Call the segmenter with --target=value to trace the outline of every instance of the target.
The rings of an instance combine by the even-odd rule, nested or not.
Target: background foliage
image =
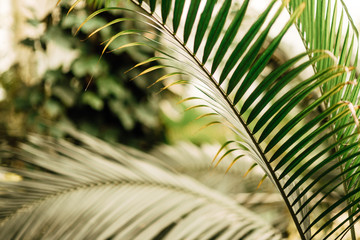
[[[0,103],[2,114],[9,117],[2,118],[2,128],[15,130],[24,133],[29,130],[61,135],[61,132],[54,132],[49,127],[54,124],[69,124],[94,135],[110,141],[121,142],[142,148],[148,148],[156,143],[165,141],[165,127],[160,115],[159,99],[172,95],[168,91],[164,91],[160,94],[161,84],[148,89],[151,79],[158,77],[159,72],[150,73],[145,78],[141,76],[132,80],[142,69],[137,69],[127,74],[123,74],[138,62],[152,56],[154,52],[145,48],[138,51],[117,51],[105,54],[99,62],[99,56],[102,49],[101,43],[117,32],[122,31],[123,25],[117,25],[87,40],[83,41],[91,31],[107,22],[113,17],[110,13],[102,16],[84,28],[78,33],[78,37],[73,37],[76,28],[92,10],[90,7],[75,9],[66,17],[57,18],[50,13],[43,19],[29,19],[28,24],[36,25],[45,22],[46,31],[39,39],[27,38],[20,42],[35,52],[46,52],[50,45],[55,45],[62,50],[76,55],[71,61],[55,69],[47,69],[37,82],[29,84],[23,81],[18,73],[20,66],[16,65],[9,71],[1,75],[1,82],[7,93],[7,99]],[[17,124],[10,120],[11,111],[16,115]],[[62,15],[66,14],[68,7],[62,6],[60,10]],[[126,37],[121,42],[127,42]]]

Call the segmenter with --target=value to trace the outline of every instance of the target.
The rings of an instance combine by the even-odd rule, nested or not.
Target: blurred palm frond
[[[0,181],[0,239],[199,239],[280,239],[280,235],[263,220],[231,199],[202,185],[196,181],[172,170],[156,158],[127,147],[114,146],[84,134],[72,131],[71,134],[76,143],[61,139],[56,140],[38,135],[30,134],[27,141],[20,142],[17,147],[2,146],[0,157],[25,163],[26,168],[2,167],[1,172],[10,172],[22,177],[22,181]]]

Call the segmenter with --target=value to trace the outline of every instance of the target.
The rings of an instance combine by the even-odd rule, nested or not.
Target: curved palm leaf
[[[174,172],[149,155],[124,147],[115,147],[100,140],[71,130],[72,135],[78,143],[77,145],[64,140],[55,140],[31,134],[28,141],[15,148],[2,147],[1,156],[27,165],[28,169],[2,168],[1,171],[10,171],[22,176],[23,180],[18,182],[0,182],[0,239],[175,239],[208,239],[212,238],[223,239],[281,239],[281,237],[256,215],[225,196],[209,189],[188,177]]]
[[[356,66],[358,61],[359,41],[359,34],[347,9],[347,7],[342,0],[334,1],[306,1],[311,7],[306,9],[305,13],[299,18],[297,24],[299,32],[307,49],[325,49],[333,53],[340,65],[348,66],[351,65]],[[359,92],[360,84],[345,86],[342,90],[330,97],[325,103],[325,107],[330,108],[340,101],[348,101],[350,104],[337,110],[342,111],[346,108],[351,108],[356,119],[358,114],[353,105],[359,105]],[[343,180],[344,190],[346,194],[360,187],[360,183],[356,173],[357,166],[360,162],[360,157],[353,155],[352,160],[340,166],[341,171],[348,173],[342,175],[341,179]],[[359,125],[357,126],[353,124],[345,127],[332,136],[339,141],[347,137],[347,142],[336,146],[337,150],[339,151],[359,141],[356,136],[348,138],[356,132]],[[336,85],[348,81],[355,81],[356,73],[354,70],[351,74],[340,76],[324,84],[321,88],[323,95]],[[315,71],[320,71],[330,66],[329,61],[323,61],[313,66]],[[339,121],[334,122],[331,128],[335,129],[348,123],[350,119],[344,118]],[[296,6],[301,2],[296,0],[291,2],[289,6],[290,12],[296,9]],[[359,207],[356,203],[353,208],[349,211],[349,216]],[[338,162],[350,155],[345,153],[344,155],[338,157]],[[352,238],[355,239],[355,232],[352,228]],[[358,194],[352,198],[357,200]],[[336,112],[331,115],[336,116]],[[353,221],[351,217],[349,222]],[[310,22],[315,24],[309,24]]]
[[[332,239],[341,238],[360,217],[359,198],[359,165],[356,161],[358,148],[356,142],[359,135],[356,130],[357,118],[357,102],[352,100],[358,96],[359,88],[353,80],[354,68],[350,66],[350,55],[342,61],[334,61],[334,54],[318,48],[329,49],[320,44],[311,44],[308,52],[291,59],[270,73],[266,73],[264,69],[287,31],[293,23],[298,21],[300,27],[306,23],[313,30],[313,21],[301,22],[310,13],[318,19],[317,23],[322,21],[322,1],[307,1],[307,6],[304,2],[294,1],[290,6],[292,15],[267,47],[264,43],[268,35],[288,1],[282,1],[280,6],[273,0],[253,24],[248,29],[243,36],[239,36],[238,31],[242,27],[242,20],[247,10],[248,1],[244,1],[238,10],[228,13],[232,5],[231,1],[193,1],[175,0],[174,3],[163,1],[140,1],[132,0],[133,4],[139,7],[138,14],[145,17],[146,21],[158,31],[153,33],[154,38],[146,34],[144,44],[157,49],[169,65],[191,78],[191,82],[201,91],[204,101],[218,114],[224,117],[226,123],[237,135],[239,148],[253,158],[274,184],[284,199],[302,239]],[[324,209],[319,208],[318,201],[308,201],[315,198],[319,192],[326,192],[322,201],[335,190],[343,187],[344,193],[332,208]],[[304,109],[295,109],[312,91],[325,86],[326,92]],[[335,39],[335,48],[350,49],[357,55],[357,39],[346,37],[344,42]],[[310,66],[320,66],[313,75],[300,82],[296,82],[296,77]],[[311,35],[304,30],[304,35],[309,43],[325,43],[332,47],[333,45],[315,34]],[[110,11],[117,8],[105,8],[94,13],[87,21],[104,11]],[[326,111],[319,113],[315,110],[322,104],[329,106]],[[321,184],[326,177],[336,175],[331,183]],[[159,31],[167,44],[156,41]],[[346,219],[333,227],[334,220]],[[337,97],[346,94],[353,97],[344,99]],[[333,23],[330,33],[339,25]],[[342,38],[338,30],[337,39]],[[262,81],[259,75],[266,75]],[[209,21],[209,13],[214,17]],[[342,205],[338,212],[334,209]],[[344,211],[348,211],[348,217],[345,216]],[[173,22],[165,20],[172,18]],[[310,59],[306,60],[308,54]]]

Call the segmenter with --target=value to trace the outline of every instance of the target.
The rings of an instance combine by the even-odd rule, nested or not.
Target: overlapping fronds
[[[236,149],[235,151],[225,149],[218,154],[216,154],[220,148],[218,144],[204,144],[200,146],[197,146],[188,142],[180,142],[174,145],[161,145],[155,148],[151,153],[159,159],[162,160],[179,172],[183,173],[197,179],[204,184],[214,189],[233,195],[242,192],[250,192],[254,191],[264,175],[263,171],[256,165],[254,166],[253,160],[245,155],[245,153],[241,154],[241,150]],[[270,181],[266,181],[266,183],[262,185],[260,191],[272,192],[276,190]],[[241,179],[241,184],[239,184],[239,179]],[[213,158],[218,155],[217,159]],[[221,163],[217,164],[220,159]],[[243,156],[239,158],[238,156]],[[212,159],[213,163],[211,164]]]
[[[285,24],[279,23],[278,18],[289,1],[270,1],[265,9],[249,27],[243,24],[248,8],[249,0],[242,1],[239,6],[232,0],[217,1],[209,0],[159,0],[139,1],[133,0],[129,2],[121,2],[122,6],[139,7],[132,11],[140,17],[135,21],[146,21],[152,27],[135,33],[143,38],[134,38],[134,43],[119,48],[141,45],[157,49],[163,63],[161,67],[167,67],[188,77],[191,83],[199,89],[206,104],[224,118],[225,122],[237,135],[239,148],[256,161],[279,191],[289,210],[302,239],[339,239],[352,229],[352,238],[355,239],[354,223],[360,218],[359,197],[359,187],[358,136],[358,98],[359,86],[354,79],[357,60],[357,34],[352,27],[350,19],[342,17],[338,20],[335,14],[340,4],[330,8],[330,1],[292,1],[289,6],[291,16]],[[269,73],[265,68],[287,31],[293,23],[297,23],[308,51],[289,60]],[[320,206],[331,194],[340,189],[344,194],[330,207],[323,210]],[[323,94],[304,108],[297,108],[314,90],[321,88]],[[89,16],[85,23],[105,11],[131,11],[120,8],[114,7],[102,9]],[[302,81],[296,81],[298,75],[313,65],[315,72]],[[269,44],[265,44],[270,31],[276,24],[281,29]],[[343,36],[342,26],[346,20],[349,34]],[[317,109],[323,105],[327,107],[319,113]],[[245,33],[239,35],[239,28]],[[124,35],[123,31],[115,37]],[[343,14],[348,14],[344,7]],[[318,199],[320,192],[323,196]]]
[[[1,168],[1,172],[11,172],[23,177],[21,181],[10,181],[0,182],[0,239],[172,239],[282,239],[265,221],[229,198],[202,185],[190,178],[175,172],[153,157],[130,148],[111,145],[100,140],[74,131],[70,131],[77,144],[64,140],[56,140],[31,134],[26,142],[19,143],[18,147],[8,147],[2,146],[0,156],[16,161],[17,165],[24,162],[26,168]]]
[[[307,3],[310,7],[306,9],[304,13],[298,20],[297,26],[300,34],[307,49],[325,49],[332,53],[340,66],[357,66],[359,47],[359,34],[348,11],[347,7],[342,0],[329,1],[316,1],[308,0]],[[343,163],[338,165],[341,171],[337,175],[343,182],[345,195],[355,190],[355,194],[350,199],[354,200],[354,206],[347,209],[351,216],[358,208],[359,195],[358,190],[360,186],[357,170],[360,163],[360,157],[354,153],[359,151],[358,142],[359,123],[358,118],[359,92],[360,84],[357,84],[356,80],[358,73],[358,69],[333,79],[323,85],[321,89],[324,94],[338,84],[352,81],[354,84],[347,85],[341,90],[326,100],[324,106],[328,109],[340,102],[344,102],[346,104],[331,115],[333,117],[341,111],[350,110],[352,114],[352,118],[344,118],[335,122],[332,126],[332,130],[340,129],[332,136],[340,143],[334,148],[339,152],[343,152],[343,154],[337,156],[336,160]],[[320,71],[332,65],[330,61],[321,61],[313,66],[315,71]],[[295,10],[297,5],[303,1],[291,1],[289,6],[290,12]],[[339,126],[348,126],[339,129]],[[354,239],[356,233],[352,232]],[[330,160],[324,162],[329,164]],[[356,124],[348,124],[352,122]],[[351,201],[347,201],[350,205]]]

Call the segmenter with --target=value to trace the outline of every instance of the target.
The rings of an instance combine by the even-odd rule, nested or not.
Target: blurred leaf
[[[60,28],[56,26],[51,26],[45,33],[43,37],[42,35],[42,40],[48,42],[55,43],[58,45],[68,49],[71,49],[74,41],[74,39],[69,39],[64,33],[61,28]]]
[[[14,148],[3,146],[1,156],[8,155],[20,162],[25,163],[34,169],[5,169],[24,178],[19,182],[8,182],[0,181],[0,188],[5,190],[0,192],[0,238],[56,239],[64,238],[75,239],[108,239],[112,238],[125,239],[210,239],[215,238],[253,240],[260,238],[264,240],[281,240],[280,234],[261,218],[252,212],[241,206],[228,197],[206,187],[188,177],[175,172],[152,156],[124,146],[114,146],[81,133],[70,131],[70,135],[76,140],[77,145],[62,139],[55,140],[30,134],[27,142],[19,143],[19,147]]]
[[[121,102],[114,100],[110,100],[109,102],[109,106],[110,108],[117,116],[122,123],[125,129],[128,130],[133,129],[135,123],[131,115],[127,109],[123,106]]]
[[[22,40],[21,41],[20,43],[24,45],[33,49],[34,51],[35,49],[35,45],[34,47],[35,42],[34,39],[28,38],[26,38]]]
[[[52,90],[53,95],[59,98],[66,107],[72,107],[75,103],[77,99],[77,97],[76,92],[72,89],[68,87],[60,86],[54,86]]]
[[[45,101],[44,108],[47,114],[52,118],[54,118],[60,116],[63,110],[61,106],[57,101],[50,99],[49,99]]]
[[[104,103],[102,99],[98,96],[92,92],[87,91],[87,92],[84,93],[81,98],[82,103],[86,104],[90,106],[94,109],[98,111],[102,110],[104,106]]]
[[[29,19],[28,18],[27,23],[29,23],[31,26],[36,27],[40,24],[42,23],[37,19]]]
[[[80,78],[85,76],[88,75],[95,77],[93,76],[98,76],[103,72],[105,71],[104,66],[105,68],[105,64],[103,62],[99,62],[99,61],[98,57],[93,56],[93,57],[84,56],[75,60],[75,61],[72,66],[72,69],[75,76]]]
[[[107,78],[100,78],[95,81],[95,83],[98,89],[99,93],[101,97],[108,97],[113,96],[119,99],[125,99],[129,97],[128,93],[126,92],[116,80],[110,77],[105,77]]]
[[[158,122],[157,118],[154,114],[151,108],[147,105],[137,105],[139,106],[134,109],[135,113],[134,113],[139,120],[144,123],[144,125],[150,128],[152,127],[156,127],[158,126]]]
[[[165,141],[164,131],[165,127],[159,115],[158,96],[154,94],[160,87],[147,88],[155,77],[165,75],[162,70],[143,76],[135,81],[129,81],[133,76],[124,72],[137,64],[137,60],[143,60],[154,55],[154,50],[142,48],[141,51],[128,50],[105,53],[99,62],[99,56],[104,45],[100,44],[115,34],[122,31],[126,27],[135,28],[140,25],[149,27],[145,23],[138,21],[131,23],[114,24],[102,30],[86,41],[86,34],[114,19],[115,13],[105,13],[90,22],[74,37],[75,31],[93,8],[93,6],[77,8],[67,15],[67,8],[60,5],[57,12],[50,13],[41,20],[41,28],[45,27],[44,35],[34,38],[25,38],[22,44],[29,45],[34,52],[31,56],[39,56],[44,62],[30,66],[34,71],[40,68],[43,75],[37,76],[36,82],[31,79],[31,83],[23,77],[28,75],[28,65],[20,64],[14,66],[5,79],[1,79],[7,92],[6,103],[0,106],[0,113],[4,118],[5,126],[10,126],[14,129],[24,129],[23,133],[29,130],[38,131],[52,135],[62,136],[53,130],[51,126],[45,127],[44,122],[55,124],[66,122],[70,125],[86,131],[108,140],[122,142],[144,148],[149,148],[157,142]],[[121,44],[127,43],[132,39],[126,36],[118,39],[111,44],[109,50],[115,49]],[[133,18],[132,12],[117,11],[124,18]],[[32,58],[27,63],[31,64],[39,58]],[[69,53],[76,53],[76,57],[69,57]],[[140,66],[139,71],[145,70],[144,66]],[[13,116],[13,110],[16,110],[16,117]],[[64,17],[59,18],[59,12]]]

